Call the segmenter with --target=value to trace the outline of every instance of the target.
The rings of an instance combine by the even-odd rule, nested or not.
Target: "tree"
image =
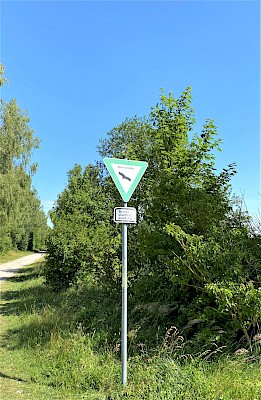
[[[106,138],[102,140],[99,149],[101,156],[147,160],[149,166],[132,200],[132,204],[140,210],[140,223],[138,231],[133,229],[138,235],[134,241],[140,246],[134,253],[147,257],[146,266],[148,261],[165,275],[166,262],[159,269],[160,261],[168,253],[173,256],[173,246],[177,246],[166,232],[166,225],[172,221],[190,233],[203,234],[207,232],[215,222],[223,219],[230,206],[228,198],[229,187],[228,183],[231,176],[235,173],[233,163],[219,174],[215,174],[213,149],[219,150],[220,140],[216,139],[216,129],[212,121],[207,121],[200,136],[195,134],[190,142],[189,137],[195,123],[193,110],[191,106],[191,89],[187,88],[176,101],[171,93],[168,97],[162,92],[159,103],[152,109],[149,118],[139,118],[128,119],[118,127],[113,129]],[[111,188],[111,192],[116,199],[115,189]],[[140,266],[140,259],[136,264]]]
[[[254,240],[249,231],[249,217],[239,209],[233,210],[230,180],[236,172],[234,163],[230,164],[218,174],[215,168],[215,151],[220,151],[221,140],[217,138],[217,130],[213,121],[207,120],[200,134],[193,134],[193,128],[195,123],[194,112],[191,106],[191,91],[188,87],[177,100],[171,93],[167,96],[162,92],[159,103],[153,108],[148,119],[129,119],[109,133],[108,137],[102,140],[99,149],[101,155],[111,157],[139,159],[148,161],[149,166],[132,203],[140,210],[140,224],[130,232],[131,253],[135,255],[131,262],[133,282],[132,291],[146,301],[162,300],[177,304],[177,313],[173,322],[181,328],[187,326],[192,329],[186,331],[187,337],[197,332],[198,340],[224,340],[216,332],[216,321],[222,322],[223,332],[233,336],[238,328],[246,332],[246,326],[256,324],[261,315],[251,306],[254,300],[259,304],[260,294],[260,254],[255,251],[250,252]],[[233,307],[238,309],[238,313],[230,312],[229,304],[221,303],[221,289],[228,287],[234,297]],[[239,302],[240,285],[244,285],[246,292],[250,286],[249,296],[252,300],[248,304]],[[195,319],[202,322],[196,327],[188,322]],[[250,279],[256,281],[253,286],[247,284]],[[224,310],[228,310],[226,320],[224,320]],[[247,311],[242,314],[242,303]]]
[[[0,87],[1,87],[6,83],[8,82],[4,75],[5,67],[4,68],[3,64],[0,64]]]
[[[138,209],[138,224],[128,229],[128,247],[129,258],[128,267],[129,291],[132,301],[149,303],[154,302],[168,304],[172,312],[164,317],[166,327],[177,326],[189,340],[192,336],[201,345],[207,342],[222,345],[233,338],[239,329],[243,329],[245,336],[249,334],[250,326],[257,326],[261,316],[258,307],[253,307],[254,301],[260,305],[261,294],[259,289],[261,276],[260,257],[260,235],[250,233],[248,215],[240,210],[233,201],[230,180],[236,172],[234,162],[218,173],[215,167],[215,153],[220,150],[221,141],[217,136],[217,130],[213,121],[207,119],[200,134],[193,132],[195,124],[194,111],[191,106],[191,89],[187,88],[177,100],[171,93],[167,95],[162,91],[159,103],[152,109],[148,118],[129,118],[113,129],[101,141],[98,149],[101,156],[148,161],[148,167],[129,204]],[[67,286],[82,280],[84,273],[94,275],[101,282],[100,276],[106,278],[107,285],[118,276],[120,263],[119,228],[111,223],[111,209],[122,201],[102,162],[94,166],[88,166],[84,173],[78,165],[69,174],[69,184],[60,196],[51,217],[55,226],[48,245],[49,252],[47,280],[55,286]],[[101,240],[104,246],[100,250]]]
[[[32,150],[39,147],[39,139],[33,136],[34,132],[28,125],[30,119],[27,112],[22,111],[18,106],[15,99],[11,99],[11,101],[2,105],[1,110],[1,124],[0,147],[1,151],[0,156],[0,173],[5,174],[15,169],[20,167],[30,175],[36,172],[37,165],[33,164],[30,164]]]
[[[0,227],[0,253],[13,247],[25,250],[39,248],[43,247],[47,233],[47,221],[36,192],[32,187],[32,176],[36,171],[37,165],[31,163],[31,156],[34,149],[39,147],[39,139],[34,135],[34,131],[29,126],[30,119],[27,112],[21,110],[13,98],[8,103],[1,100],[0,109]],[[5,69],[1,64],[0,73],[0,84],[3,85],[6,80],[3,75]]]
[[[98,167],[88,165],[84,170],[78,165],[76,165],[68,174],[68,185],[58,198],[56,205],[51,213],[51,219],[54,226],[47,245],[48,253],[46,272],[47,281],[54,287],[60,289],[68,287],[70,284],[84,281],[84,276],[92,276],[100,281],[105,277],[110,277],[111,280],[117,279],[119,275],[119,260],[118,255],[120,248],[120,235],[115,234],[111,220],[111,207],[110,200],[106,198],[106,193],[100,182]]]

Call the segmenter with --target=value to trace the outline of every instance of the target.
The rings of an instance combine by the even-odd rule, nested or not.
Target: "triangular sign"
[[[104,158],[104,162],[116,186],[119,191],[124,202],[128,202],[131,196],[136,188],[148,165],[148,163],[143,161],[129,160],[124,159],[108,158]]]

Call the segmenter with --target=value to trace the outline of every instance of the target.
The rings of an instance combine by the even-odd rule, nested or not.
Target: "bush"
[[[105,199],[105,195],[98,179],[98,169],[88,165],[83,172],[80,166],[76,166],[69,174],[69,180],[67,189],[61,194],[51,215],[54,226],[47,243],[47,257],[46,274],[47,282],[56,288],[62,289],[67,287],[73,283],[81,284],[84,280],[85,275],[94,274],[101,282],[103,278],[112,281],[117,280],[119,276],[119,256],[121,242],[120,236],[115,227],[111,222],[111,209]]]

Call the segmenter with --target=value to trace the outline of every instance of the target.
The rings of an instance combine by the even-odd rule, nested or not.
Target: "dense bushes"
[[[144,160],[148,161],[149,166],[129,204],[138,209],[138,225],[128,228],[129,236],[128,248],[129,254],[129,294],[133,304],[156,302],[176,306],[168,308],[176,310],[164,316],[165,327],[176,325],[187,338],[201,344],[223,345],[233,341],[238,331],[242,331],[250,344],[250,326],[256,332],[261,318],[259,305],[261,297],[259,288],[261,276],[260,253],[260,233],[251,229],[250,220],[247,214],[242,211],[231,196],[230,179],[236,173],[234,164],[230,164],[218,174],[215,168],[215,153],[220,150],[220,142],[213,121],[207,120],[200,135],[192,133],[195,122],[191,101],[191,95],[189,87],[176,101],[171,93],[168,97],[162,92],[159,103],[153,108],[148,118],[130,118],[111,130],[98,147],[101,156]],[[111,285],[119,282],[120,254],[120,228],[111,222],[113,207],[121,204],[120,196],[101,162],[95,166],[88,166],[84,171],[77,165],[69,174],[68,186],[59,197],[51,216],[54,226],[48,245],[47,282],[56,288],[83,283],[85,278],[91,275],[101,284]]]
[[[68,186],[59,197],[55,209],[51,212],[51,216],[54,226],[53,230],[48,242],[48,254],[46,270],[47,280],[55,287],[60,288],[67,287],[73,282],[79,282],[84,279],[84,276],[92,274],[94,278],[102,280],[103,276],[112,280],[119,275],[119,267],[120,263],[119,259],[120,237],[112,225],[111,216],[112,205],[106,198],[106,194],[99,180],[99,173],[98,168],[88,165],[83,172],[81,167],[76,165],[68,174]]]

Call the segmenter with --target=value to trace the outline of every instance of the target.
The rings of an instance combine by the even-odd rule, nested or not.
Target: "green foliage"
[[[128,228],[128,267],[129,293],[133,307],[137,311],[135,304],[165,304],[170,312],[164,315],[162,319],[154,318],[160,330],[174,325],[197,345],[223,346],[235,341],[238,331],[258,330],[260,319],[258,312],[261,270],[260,243],[260,233],[251,229],[251,220],[231,195],[231,179],[236,172],[234,162],[218,173],[215,167],[215,158],[222,142],[217,136],[217,128],[212,120],[206,120],[200,134],[193,132],[195,121],[190,88],[188,87],[178,99],[161,91],[160,100],[152,109],[148,118],[130,118],[111,130],[100,142],[98,149],[101,156],[147,161],[149,165],[130,202],[138,211],[138,224]],[[120,261],[119,230],[116,225],[112,225],[108,210],[120,204],[120,197],[104,166],[101,162],[95,167],[96,179],[89,182],[85,190],[85,197],[79,194],[84,186],[82,174],[74,172],[78,178],[69,175],[69,184],[58,200],[57,206],[52,215],[54,229],[49,242],[49,260],[47,278],[52,285],[57,285],[83,282],[83,275],[91,273],[100,284],[105,276],[107,285],[118,277]],[[233,307],[228,303],[228,297],[221,293],[228,288],[232,291]],[[72,185],[73,179],[80,179],[76,191]],[[54,271],[59,271],[57,278],[49,276]],[[138,322],[140,317],[133,315],[133,321]],[[100,252],[101,239],[104,246]],[[252,306],[256,298],[257,307]],[[249,281],[253,284],[251,291]],[[242,295],[246,298],[240,302]],[[76,200],[70,200],[74,195]],[[97,210],[103,211],[103,216]],[[91,201],[92,207],[87,206]]]
[[[68,174],[68,186],[59,197],[56,205],[51,213],[51,217],[54,227],[48,242],[48,260],[46,269],[47,279],[52,286],[59,288],[67,287],[73,282],[84,280],[84,276],[91,274],[98,279],[108,278],[110,280],[117,280],[119,273],[119,261],[118,254],[120,247],[120,235],[116,233],[111,221],[112,217],[112,206],[110,202],[106,197],[104,189],[99,180],[99,168],[88,165],[83,172],[80,166],[76,165]]]
[[[12,99],[11,101],[2,105],[1,110],[1,130],[0,141],[1,155],[0,172],[3,174],[13,170],[17,167],[21,167],[25,171],[31,173],[35,172],[36,168],[36,165],[30,165],[31,154],[33,149],[39,147],[39,139],[33,136],[34,131],[28,126],[30,119],[27,113],[21,110],[18,106],[15,99]]]
[[[3,83],[7,83],[8,82],[4,75],[5,68],[2,63],[1,65],[0,63],[0,87],[1,87],[5,84]]]
[[[250,281],[251,282],[242,283],[221,281],[219,282],[206,285],[206,289],[215,296],[216,302],[218,306],[218,311],[227,318],[229,318],[234,326],[235,331],[241,329],[244,333],[251,349],[251,341],[248,333],[251,327],[256,326],[261,319],[261,287],[255,287],[254,283]]]
[[[242,331],[247,339],[247,344],[251,347],[249,335],[254,336],[258,329],[258,324],[261,318],[260,309],[260,254],[254,251],[253,243],[257,238],[251,237],[246,225],[237,225],[237,217],[227,216],[227,220],[212,228],[208,236],[188,235],[178,226],[171,224],[166,227],[166,232],[176,239],[180,247],[180,252],[175,254],[173,261],[169,263],[168,275],[173,283],[184,286],[189,285],[194,292],[194,296],[185,308],[185,314],[192,319],[196,318],[201,323],[198,328],[203,330],[198,338],[204,342],[214,340],[218,344],[225,344],[230,335],[230,341],[235,340],[238,331]],[[208,324],[212,324],[211,330]],[[230,226],[233,221],[234,227]],[[206,333],[202,335],[204,329]]]
[[[29,125],[30,119],[27,113],[21,110],[17,105],[16,100],[13,99],[8,102],[1,101],[0,106],[0,252],[4,252],[12,248],[17,248],[21,250],[30,250],[39,249],[44,247],[47,234],[47,221],[36,192],[32,187],[32,174],[36,172],[36,164],[31,163],[32,150],[39,147],[39,139],[34,136],[34,132]],[[1,65],[0,73],[1,79],[0,83],[4,83],[3,73],[4,69]]]

